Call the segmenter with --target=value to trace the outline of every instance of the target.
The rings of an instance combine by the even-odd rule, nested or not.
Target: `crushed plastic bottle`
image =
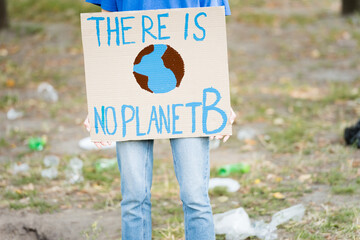
[[[97,172],[99,172],[107,170],[112,168],[117,167],[117,160],[116,158],[110,159],[103,158],[98,160],[95,163],[95,168]]]
[[[246,211],[242,208],[237,208],[223,213],[215,214],[213,217],[214,221],[215,233],[218,234],[226,234],[226,240],[242,240],[255,235],[254,229],[252,228],[250,219]]]
[[[41,171],[41,173],[42,177],[52,179],[56,178],[58,176],[58,172],[57,168],[59,164],[60,160],[59,157],[58,157],[54,155],[48,155],[47,157],[46,155],[43,161],[45,166],[48,167],[48,168]]]
[[[209,181],[209,190],[214,188],[217,187],[226,187],[228,192],[235,192],[239,190],[240,189],[240,185],[236,180],[229,178],[211,178]]]
[[[218,175],[221,176],[227,176],[231,174],[232,173],[248,173],[250,170],[250,165],[245,163],[239,163],[235,164],[230,164],[224,165],[218,168],[217,171]]]
[[[22,117],[23,116],[23,112],[19,111],[17,111],[13,108],[11,108],[7,113],[7,119],[10,120],[14,120]]]
[[[29,171],[30,168],[28,164],[26,163],[19,164],[15,163],[14,163],[12,168],[13,172],[14,175],[18,174],[20,172],[25,172]]]
[[[43,82],[38,86],[37,90],[39,97],[40,97],[46,101],[57,102],[58,100],[58,94],[54,87],[50,84],[45,82]]]
[[[42,151],[43,150],[46,143],[46,142],[45,138],[41,137],[31,137],[28,141],[28,146],[30,150],[38,151]]]
[[[86,138],[81,139],[78,144],[80,148],[87,150],[98,150],[98,149],[94,143],[92,142],[90,137],[86,137]],[[102,149],[108,149],[115,148],[116,146],[116,142],[112,142],[111,145],[102,146],[101,150]]]
[[[70,160],[68,167],[66,171],[66,176],[68,180],[71,184],[82,182],[84,179],[82,174],[83,162],[82,160],[76,157],[75,157]]]
[[[41,171],[41,176],[44,178],[53,179],[57,177],[58,176],[58,172],[57,168],[53,167],[50,167],[50,168],[45,169]]]
[[[280,211],[274,214],[270,223],[268,224],[263,221],[263,220],[251,222],[247,214],[243,208],[239,208],[228,211],[224,213],[216,214],[215,213],[214,218],[215,234],[225,234],[227,240],[242,240],[247,238],[251,236],[255,236],[263,240],[274,240],[278,239],[277,232],[277,228],[278,226],[287,222],[290,220],[299,221],[302,219],[305,213],[305,208],[303,204],[299,204]]]

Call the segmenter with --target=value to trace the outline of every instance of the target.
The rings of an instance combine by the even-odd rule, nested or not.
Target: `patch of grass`
[[[212,197],[219,196],[229,196],[230,194],[227,189],[226,187],[216,186],[218,187],[215,187],[209,191],[209,195]]]
[[[14,191],[16,192],[11,191],[7,191],[3,194],[3,198],[5,199],[14,200],[19,200],[26,197],[33,197],[37,195],[36,191]]]
[[[0,138],[0,147],[8,147],[9,145],[9,144],[6,140],[5,138]]]
[[[342,172],[337,169],[331,169],[330,171],[326,172],[322,172],[317,175],[314,179],[315,184],[316,183],[325,184],[332,185],[330,186],[340,185],[344,183],[346,179],[343,172]]]
[[[97,172],[95,168],[91,166],[92,167],[87,167],[83,169],[83,173],[84,179],[90,181],[95,182],[100,185],[105,185],[109,186],[113,182],[115,177],[118,177],[119,173],[117,168],[115,169],[111,169],[105,172]]]
[[[60,1],[54,0],[19,0],[15,1],[8,1],[9,9],[9,15],[14,19],[22,20],[39,21],[39,22],[44,21],[48,22],[51,21],[55,22],[60,20],[61,21],[67,21],[78,22],[80,17],[80,12],[95,12],[100,10],[100,8],[81,0],[64,0]]]
[[[331,188],[333,194],[344,195],[351,195],[355,193],[357,188],[357,186],[355,185],[341,186],[343,185],[336,185],[332,187],[332,190]]]
[[[295,233],[295,239],[315,239],[313,240],[322,239],[329,239],[329,235],[333,239],[358,239],[360,232],[358,225],[357,226],[360,216],[360,208],[341,208],[339,209],[330,209],[326,211],[320,212],[318,211],[310,213],[311,218],[306,220],[299,223],[294,226],[288,227],[287,230]]]
[[[44,213],[51,213],[58,209],[59,206],[58,205],[49,203],[43,200],[36,199],[32,198],[30,198],[30,202],[28,203],[22,203],[17,201],[15,202],[10,202],[9,207],[12,209],[18,210],[21,209],[26,208],[28,207],[33,209],[37,209],[39,213],[43,214]]]
[[[333,103],[337,101],[346,100],[354,100],[358,98],[359,97],[358,93],[353,91],[355,88],[356,87],[352,86],[349,84],[334,83],[330,85],[329,95],[328,93],[321,101],[322,103],[327,104]]]
[[[13,105],[18,102],[18,97],[14,95],[6,94],[8,95],[1,96],[0,99],[0,110],[1,110],[5,108]]]
[[[11,183],[15,186],[20,186],[30,184],[30,183],[35,184],[39,184],[42,180],[42,178],[40,174],[38,173],[32,173],[28,176],[16,176],[12,179]]]
[[[273,145],[273,151],[282,153],[289,152],[296,152],[296,145],[303,145],[313,142],[313,137],[310,131],[310,127],[308,123],[302,119],[297,118],[295,119],[290,119],[289,123],[281,130],[275,131],[269,131],[268,134],[270,137],[270,141]]]

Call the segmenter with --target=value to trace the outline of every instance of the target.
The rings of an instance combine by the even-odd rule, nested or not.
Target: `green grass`
[[[18,0],[14,1],[8,1],[10,18],[23,21],[51,22],[63,21],[61,22],[79,22],[80,14],[82,12],[93,12],[100,11],[100,8],[93,5],[82,0],[60,0],[62,1],[54,0]]]
[[[0,99],[0,110],[2,110],[6,108],[7,107],[8,107],[12,106],[18,102],[18,97],[16,95],[12,95],[8,94],[7,95],[1,96]]]
[[[57,210],[59,206],[56,204],[52,204],[40,199],[38,199],[30,198],[30,199],[29,203],[22,203],[17,201],[9,203],[9,207],[12,209],[17,210],[25,208],[35,209],[36,210],[40,213],[42,214],[45,213],[51,213]]]
[[[332,192],[333,194],[344,195],[350,195],[354,194],[359,186],[354,185],[340,186],[336,185],[332,187]]]
[[[12,181],[11,181],[14,186],[20,186],[30,184],[30,183],[35,184],[40,184],[43,180],[40,174],[41,173],[30,173],[30,175],[26,176],[19,176],[17,175],[13,177]]]

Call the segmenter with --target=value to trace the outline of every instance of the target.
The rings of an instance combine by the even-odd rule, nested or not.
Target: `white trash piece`
[[[209,181],[209,189],[212,189],[216,187],[226,187],[228,192],[235,192],[239,190],[240,189],[240,185],[236,180],[229,178],[211,178]]]
[[[45,166],[48,167],[48,168],[41,171],[41,173],[42,177],[52,179],[56,178],[58,176],[58,172],[57,168],[59,164],[60,160],[58,156],[52,155],[46,155],[43,161]]]
[[[19,164],[14,163],[12,168],[13,172],[14,176],[15,175],[20,172],[25,172],[29,171],[30,168],[28,164],[27,163]]]
[[[40,97],[46,101],[55,102],[59,101],[58,100],[58,94],[54,87],[50,84],[45,82],[43,82],[38,86],[37,90],[39,97]]]
[[[277,233],[277,226],[285,223],[291,220],[300,221],[303,217],[305,213],[305,208],[303,204],[299,204],[280,211],[274,214],[270,223],[268,224],[262,220],[251,223],[249,218],[247,214],[243,208],[239,208],[228,211],[224,213],[214,215],[214,219],[215,231],[216,234],[226,234],[226,240],[242,240],[248,238],[246,237],[255,236],[263,240],[275,240],[278,238]]]
[[[50,168],[45,169],[41,171],[41,176],[44,178],[53,179],[57,177],[58,176],[58,172],[57,168],[53,167],[50,167]]]
[[[251,225],[251,222],[247,213],[243,208],[238,208],[222,213],[213,215],[215,230],[215,234],[226,234],[226,240],[240,240],[245,239],[251,236],[254,236],[255,234],[254,230]]]
[[[86,137],[86,138],[81,139],[78,144],[80,148],[87,150],[98,150],[97,146],[92,142],[90,137]],[[102,149],[108,149],[115,148],[116,146],[116,142],[113,141],[111,144],[111,145],[102,146],[101,150]]]
[[[247,128],[240,129],[237,134],[237,135],[238,140],[242,140],[241,141],[245,140],[254,139],[257,134],[256,130],[252,128],[247,127]]]
[[[83,162],[82,160],[76,157],[75,157],[71,159],[67,169],[66,170],[66,176],[68,180],[71,184],[82,182],[84,179],[82,174]]]
[[[23,112],[19,111],[17,111],[13,108],[11,108],[7,113],[7,119],[9,120],[13,120],[23,117],[24,113],[23,115]]]

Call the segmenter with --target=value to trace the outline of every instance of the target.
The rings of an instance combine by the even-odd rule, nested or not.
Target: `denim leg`
[[[208,186],[210,174],[209,151],[209,137],[197,137],[195,138],[183,138],[171,139],[171,145],[173,154],[173,158],[176,177],[179,183],[180,189],[180,197],[183,204],[185,232],[185,240],[215,240],[215,235],[212,210],[208,193]]]
[[[116,145],[118,165],[120,171],[121,181],[121,191],[122,195],[121,208],[121,215],[122,239],[131,240],[151,240],[152,236],[151,205],[151,191],[152,181],[153,159],[153,140],[143,140],[139,141],[135,141],[117,142]]]

